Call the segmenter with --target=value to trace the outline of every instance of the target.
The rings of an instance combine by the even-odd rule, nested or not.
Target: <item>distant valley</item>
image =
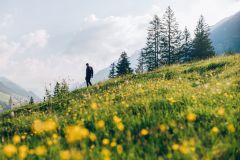
[[[7,108],[5,107],[9,107],[8,105],[10,97],[12,97],[13,102],[14,106],[19,106],[23,104],[28,103],[28,102],[31,96],[32,97],[36,100],[34,101],[38,101],[40,100],[38,96],[36,96],[33,92],[29,91],[27,91],[15,83],[11,81],[4,77],[0,77],[0,104],[2,107],[0,108],[1,110]]]

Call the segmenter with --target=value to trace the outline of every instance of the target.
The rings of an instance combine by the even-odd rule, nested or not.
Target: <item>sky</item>
[[[201,13],[205,18],[207,23],[212,26],[221,20],[232,15],[240,10],[240,0],[120,0],[55,0],[0,0],[0,75],[13,81],[25,88],[34,92],[39,96],[43,96],[45,87],[46,86],[62,79],[66,79],[72,84],[84,82],[85,65],[88,61],[96,72],[108,66],[119,57],[122,51],[126,51],[130,56],[145,46],[146,35],[149,22],[156,13],[161,18],[167,7],[170,5],[174,11],[181,29],[187,26],[192,34]]]

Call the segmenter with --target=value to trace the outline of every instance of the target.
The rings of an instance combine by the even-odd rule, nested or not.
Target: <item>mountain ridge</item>
[[[0,104],[7,107],[9,99],[11,96],[16,103],[24,102],[28,101],[30,97],[32,97],[37,101],[39,101],[41,99],[31,91],[27,91],[22,87],[17,84],[6,78],[1,76],[0,79]]]
[[[217,54],[222,54],[226,52],[240,52],[240,11],[229,17],[227,17],[212,27],[210,36],[213,45]]]

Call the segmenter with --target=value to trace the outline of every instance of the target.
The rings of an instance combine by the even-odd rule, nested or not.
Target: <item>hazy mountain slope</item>
[[[4,105],[4,106],[8,103],[10,96],[10,95],[0,92],[0,105]]]
[[[10,96],[11,96],[18,101],[22,99],[24,100],[28,100],[30,96],[34,97],[35,100],[39,100],[38,96],[36,96],[33,92],[29,91],[27,91],[15,83],[3,77],[0,77],[0,101],[6,103],[7,103]]]
[[[211,39],[213,43],[216,53],[221,54],[227,51],[238,52],[240,52],[240,12],[239,12],[234,15],[230,17],[224,19],[212,27],[211,34]]]

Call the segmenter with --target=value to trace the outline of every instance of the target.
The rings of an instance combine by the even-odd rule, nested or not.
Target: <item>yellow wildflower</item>
[[[16,145],[10,144],[6,144],[8,145],[5,145],[3,149],[3,153],[9,158],[11,158],[15,153],[16,155],[17,149],[15,146]]]
[[[159,127],[161,132],[165,132],[167,130],[167,126],[164,124],[160,124]]]
[[[50,139],[47,140],[47,145],[49,146],[53,145],[53,141]]]
[[[35,154],[34,153],[34,149],[29,149],[28,153],[31,155]]]
[[[41,156],[45,156],[47,152],[47,150],[45,146],[40,146],[36,147],[34,152],[35,152],[36,155]]]
[[[111,153],[107,148],[103,148],[101,152],[101,153],[104,157],[108,157],[112,154]]]
[[[179,149],[179,145],[174,143],[172,146],[172,149],[175,151]]]
[[[71,158],[71,154],[69,150],[62,150],[64,151],[60,151],[60,159],[63,160],[69,160]]]
[[[118,123],[117,126],[118,130],[123,131],[124,129],[124,125],[122,123]]]
[[[113,121],[116,123],[120,123],[121,122],[121,118],[119,118],[119,117],[115,115],[113,118]]]
[[[93,133],[91,133],[90,132],[89,137],[91,141],[96,141],[97,138],[95,134]]]
[[[187,146],[186,145],[182,145],[180,146],[179,147],[179,151],[183,154],[188,154],[189,152],[189,150]]]
[[[45,128],[44,126],[44,131],[48,132],[53,131],[57,129],[57,125],[56,122],[51,119],[50,119],[44,122],[44,124]]]
[[[108,145],[110,143],[109,139],[105,138],[102,140],[103,145]]]
[[[197,99],[196,96],[193,95],[192,98],[192,100],[196,100]]]
[[[56,133],[52,135],[53,144],[57,144],[59,139],[59,137]]]
[[[96,102],[94,102],[91,104],[91,108],[95,110],[99,107],[98,106]]]
[[[34,120],[33,125],[32,123],[32,127],[33,133],[38,134],[42,133],[43,131],[44,133],[44,125],[41,120]]]
[[[110,145],[111,147],[115,147],[117,145],[116,141],[112,141]]]
[[[146,129],[142,129],[140,133],[141,136],[145,136],[149,134],[149,131]]]
[[[190,122],[192,122],[196,121],[197,117],[197,115],[193,113],[189,113],[186,118],[188,118],[186,119]]]
[[[26,139],[26,137],[27,136],[23,135],[21,137],[22,140]]]
[[[88,129],[78,126],[76,126],[70,125],[72,126],[68,126],[65,131],[66,135],[66,140],[67,138],[68,143],[72,143],[76,141],[79,141],[87,137],[88,137],[89,133]]]
[[[229,124],[227,127],[228,131],[232,133],[234,133],[236,130],[233,124]]]
[[[172,97],[168,98],[167,99],[172,106],[175,102],[176,104],[176,100]]]
[[[224,108],[219,108],[217,112],[218,115],[220,116],[224,116],[224,112],[225,112]]]
[[[111,158],[109,157],[104,157],[104,160],[111,160]]]
[[[71,159],[76,160],[81,160],[86,159],[84,157],[84,153],[78,150],[74,149],[72,149],[71,152]]]
[[[40,134],[44,132],[48,132],[53,131],[57,129],[57,125],[56,122],[51,119],[47,120],[45,122],[40,120],[35,120],[32,125],[32,127],[33,133],[38,134]]]
[[[18,155],[19,159],[25,159],[27,157],[28,151],[28,147],[25,145],[23,145],[19,147],[19,154]]]
[[[102,120],[101,120],[96,123],[96,127],[97,129],[101,129],[105,128],[105,122]]]
[[[122,154],[123,153],[123,149],[122,145],[117,145],[117,152],[118,154]]]
[[[212,133],[217,134],[219,131],[220,130],[216,127],[213,127],[211,130]]]
[[[20,143],[21,139],[22,138],[18,135],[14,135],[13,138],[13,143],[16,144]]]

